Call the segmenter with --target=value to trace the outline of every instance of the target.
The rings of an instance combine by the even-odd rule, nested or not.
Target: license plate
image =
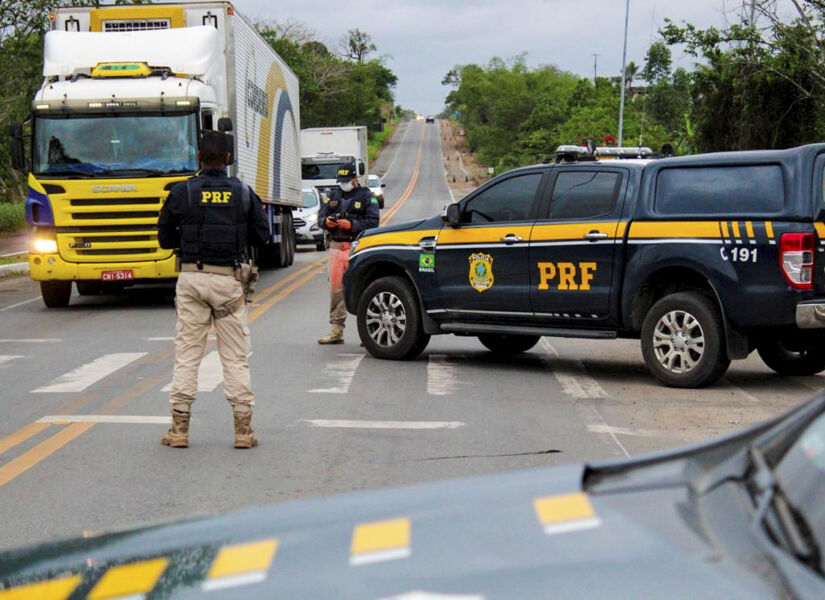
[[[101,281],[126,281],[134,279],[133,272],[132,270],[116,270],[114,271],[103,271],[101,274]]]

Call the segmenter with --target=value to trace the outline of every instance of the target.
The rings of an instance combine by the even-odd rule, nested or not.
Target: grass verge
[[[388,141],[397,126],[398,122],[386,122],[383,132],[378,132],[373,135],[373,138],[368,141],[368,155],[370,163],[373,163],[377,158],[380,151]]]
[[[0,232],[17,232],[25,226],[24,203],[20,202],[7,203],[3,202],[0,205]]]

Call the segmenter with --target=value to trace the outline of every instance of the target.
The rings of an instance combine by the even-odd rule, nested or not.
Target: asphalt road
[[[374,360],[360,348],[352,316],[344,345],[319,347],[315,339],[327,332],[327,281],[322,269],[324,255],[308,245],[299,252],[291,269],[264,272],[250,315],[253,352],[250,360],[257,399],[253,423],[261,443],[254,451],[233,450],[231,412],[222,395],[214,340],[207,351],[187,450],[173,450],[159,444],[168,410],[166,387],[171,380],[175,315],[171,288],[141,289],[121,296],[73,297],[70,308],[50,311],[42,305],[37,286],[22,276],[0,281],[0,549],[97,531],[278,501],[505,470],[633,455],[698,441],[783,412],[823,388],[824,377],[778,378],[755,356],[735,363],[726,377],[713,388],[697,391],[667,389],[656,384],[645,371],[637,341],[587,341],[546,338],[529,353],[507,362],[495,359],[474,339],[439,335],[416,361],[401,363]],[[418,121],[402,126],[375,166],[378,173],[387,171],[385,220],[393,223],[437,213],[451,197],[444,176],[438,125]]]

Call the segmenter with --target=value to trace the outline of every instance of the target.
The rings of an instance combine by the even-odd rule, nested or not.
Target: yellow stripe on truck
[[[88,600],[106,600],[127,597],[150,592],[155,586],[168,565],[169,561],[164,557],[111,568],[103,576],[89,594]]]
[[[0,600],[66,600],[74,591],[83,579],[80,575],[74,575],[72,576],[35,583],[0,591]]]
[[[720,238],[718,221],[700,221],[696,222],[686,221],[677,221],[675,222],[631,222],[629,237],[633,239],[648,238],[711,238],[716,239]],[[723,235],[727,237],[727,226],[723,221]]]

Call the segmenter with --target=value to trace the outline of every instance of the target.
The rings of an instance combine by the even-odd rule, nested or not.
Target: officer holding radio
[[[160,441],[165,445],[178,448],[187,447],[191,405],[195,399],[199,366],[204,352],[210,327],[214,325],[224,378],[224,392],[234,413],[235,448],[250,448],[258,443],[250,424],[254,397],[251,387],[248,360],[250,342],[247,321],[246,292],[255,273],[247,259],[247,245],[261,246],[266,243],[269,229],[261,201],[251,188],[236,178],[227,176],[226,167],[230,162],[231,147],[227,135],[213,131],[203,132],[198,153],[201,169],[197,176],[173,186],[160,214],[158,224],[158,238],[161,248],[177,250],[180,263],[175,302],[177,310],[174,375],[170,393],[172,427]]]
[[[343,334],[347,312],[344,301],[343,288],[343,277],[347,267],[351,243],[362,231],[379,226],[379,204],[368,188],[359,187],[357,169],[353,163],[339,169],[337,176],[338,188],[325,200],[320,209],[318,220],[322,227],[329,232],[331,240],[329,270],[330,292],[330,333],[318,340],[318,344],[343,344]]]

